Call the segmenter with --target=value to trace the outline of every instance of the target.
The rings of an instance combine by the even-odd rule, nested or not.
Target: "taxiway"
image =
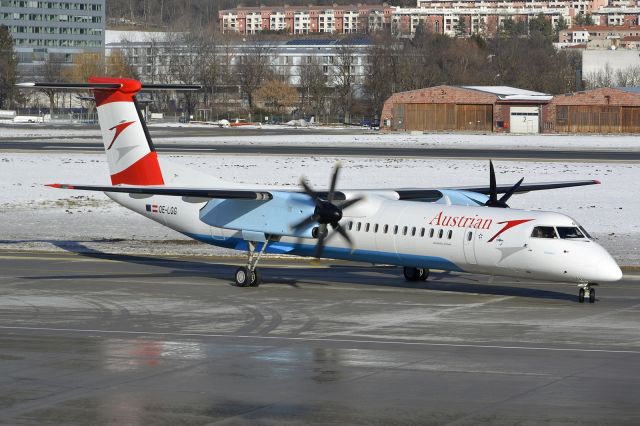
[[[0,423],[5,424],[329,424],[631,424],[640,424],[637,365],[640,361],[640,277],[628,274],[621,282],[598,288],[598,301],[593,305],[576,303],[576,286],[433,272],[429,282],[416,285],[403,282],[400,269],[329,263],[313,268],[306,262],[271,260],[263,267],[264,284],[255,290],[230,286],[235,259],[110,256],[99,253],[59,254],[2,252],[0,258]]]

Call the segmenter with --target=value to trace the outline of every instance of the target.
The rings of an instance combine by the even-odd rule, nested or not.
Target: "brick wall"
[[[569,94],[555,96],[547,105],[543,107],[541,116],[542,130],[545,133],[555,133],[556,107],[561,105],[565,106],[633,106],[640,107],[640,93],[631,93],[616,89],[610,88],[602,88]]]
[[[381,123],[384,127],[385,120],[393,120],[393,105],[403,103],[429,103],[452,104],[496,104],[497,96],[474,90],[444,85],[434,87],[405,92],[397,93],[393,95],[385,102],[381,115]],[[494,118],[495,120],[496,111],[494,107]],[[507,120],[509,115],[507,111]]]

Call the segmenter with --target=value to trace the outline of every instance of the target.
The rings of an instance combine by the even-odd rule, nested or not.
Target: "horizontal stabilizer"
[[[84,83],[34,82],[17,83],[16,87],[23,88],[46,89],[77,90],[92,90],[118,89],[122,87],[123,85],[119,83]],[[199,90],[203,87],[199,85],[167,84],[142,84],[141,90],[146,91],[176,90],[181,91],[190,91]]]

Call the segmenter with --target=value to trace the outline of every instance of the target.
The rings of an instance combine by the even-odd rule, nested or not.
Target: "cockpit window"
[[[582,239],[586,238],[585,236],[578,227],[557,227],[558,235],[559,233],[560,238],[565,239],[575,239],[577,238]]]
[[[531,237],[536,238],[547,238],[552,239],[557,238],[557,236],[554,228],[552,227],[542,226],[534,227]]]
[[[580,231],[587,237],[585,238],[592,239],[593,239],[589,233],[583,228],[585,227],[579,226]]]

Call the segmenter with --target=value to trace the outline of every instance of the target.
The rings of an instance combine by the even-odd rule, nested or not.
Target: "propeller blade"
[[[503,205],[506,207],[508,207],[506,203],[513,194],[515,193],[522,183],[524,179],[524,177],[523,177],[506,193],[502,196],[498,202],[498,203]]]
[[[320,258],[324,249],[325,244],[325,240],[327,236],[327,225],[325,224],[321,224],[318,233],[319,231],[318,237],[318,241],[316,245],[315,256],[316,260]]]
[[[291,229],[297,231],[301,229],[307,228],[310,225],[316,223],[318,219],[315,214],[312,215],[295,224],[290,226]]]
[[[353,242],[351,238],[343,227],[338,223],[339,224],[331,224],[331,225],[335,231],[341,235],[349,244],[351,249],[353,250],[354,246]],[[335,235],[335,232],[334,234],[331,235]]]
[[[330,185],[327,201],[332,204],[334,198],[337,181],[339,173],[341,167],[341,163],[337,162],[335,165]]]
[[[321,205],[321,201],[320,199],[313,189],[310,187],[305,178],[301,178],[300,183],[303,188],[305,193],[315,202],[316,206],[320,206]]]
[[[349,207],[354,205],[358,203],[364,199],[364,197],[358,197],[347,201],[341,205],[341,209],[344,210]]]
[[[497,186],[495,172],[494,167],[491,160],[490,161],[490,197],[487,203],[487,205],[491,206],[496,204],[497,202]]]

